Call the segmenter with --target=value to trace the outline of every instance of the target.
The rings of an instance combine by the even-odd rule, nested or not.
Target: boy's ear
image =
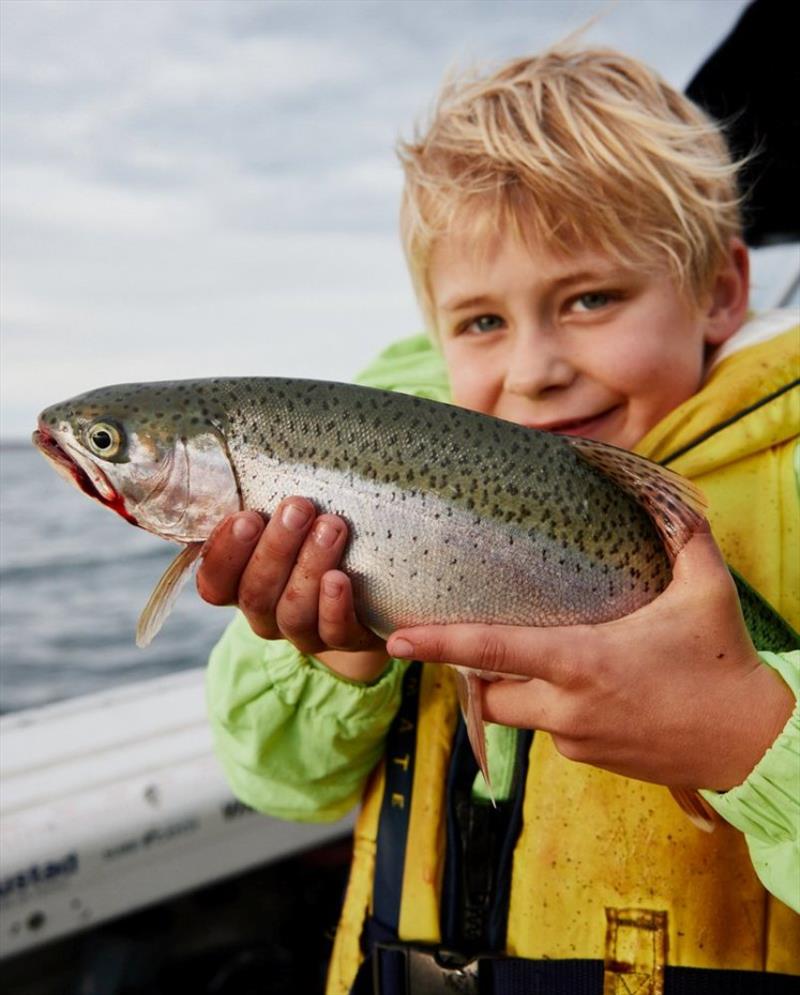
[[[735,237],[731,242],[727,259],[719,270],[704,310],[705,324],[705,339],[708,345],[719,346],[738,330],[745,321],[749,299],[749,257],[747,248],[741,239]]]

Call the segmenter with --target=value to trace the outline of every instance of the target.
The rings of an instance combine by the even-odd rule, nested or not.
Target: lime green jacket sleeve
[[[798,701],[783,731],[742,784],[722,794],[710,791],[701,792],[714,809],[728,822],[744,833],[755,871],[766,888],[794,910],[800,912],[800,701]],[[800,651],[781,654],[760,652],[761,659],[778,672],[794,692],[796,698],[800,697]]]
[[[450,391],[445,364],[441,354],[427,335],[422,334],[398,341],[383,351],[355,380],[362,385],[416,395],[438,401],[450,402]]]
[[[341,679],[312,657],[304,656],[286,641],[264,641],[253,633],[243,616],[238,613],[211,654],[207,677],[207,701],[215,749],[235,795],[255,809],[288,820],[319,822],[336,820],[357,803],[367,777],[382,755],[384,739],[399,704],[405,662],[393,661],[379,681],[368,686]],[[357,379],[366,385],[416,394],[439,400],[448,400],[449,392],[443,362],[426,337],[421,335],[392,345]]]
[[[243,615],[237,614],[212,652],[207,673],[208,707],[216,752],[235,795],[255,809],[283,819],[313,822],[333,821],[346,813],[359,800],[364,782],[382,754],[384,737],[399,705],[404,663],[393,661],[377,683],[366,685],[344,680],[285,641],[265,641],[253,633]]]

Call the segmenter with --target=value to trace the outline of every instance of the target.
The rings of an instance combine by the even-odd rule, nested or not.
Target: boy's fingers
[[[362,626],[356,617],[351,583],[346,574],[337,570],[330,570],[324,575],[321,582],[319,602],[319,634],[323,642],[332,648],[354,651],[371,647],[377,642],[375,635]]]
[[[565,629],[556,628],[534,628],[498,625],[454,624],[442,626],[427,626],[397,631],[389,640],[387,646],[388,652],[396,657],[454,664],[493,673],[537,677],[558,683],[563,674],[560,662],[564,649]],[[573,643],[579,636],[573,635]]]
[[[319,649],[320,637],[318,629],[319,621],[320,582],[323,575],[339,563],[347,537],[347,528],[342,520],[332,515],[322,515],[316,521],[301,549],[294,567],[276,607],[276,620],[282,634],[291,640],[303,652],[313,652]]]
[[[314,520],[315,510],[311,501],[294,496],[281,503],[267,524],[242,575],[238,592],[238,603],[256,633],[264,638],[278,638],[279,634],[275,628],[275,609],[293,569],[299,551]]]
[[[245,511],[229,517],[220,524],[206,543],[197,577],[197,589],[203,599],[214,605],[236,604],[241,576],[264,529],[264,521],[256,511]]]

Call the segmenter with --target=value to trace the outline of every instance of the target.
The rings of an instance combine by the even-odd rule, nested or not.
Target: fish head
[[[226,443],[224,410],[212,404],[189,381],[118,385],[97,389],[48,407],[41,413],[32,441],[70,483],[135,525],[172,541],[191,542],[206,539],[220,519],[242,508],[239,488]]]

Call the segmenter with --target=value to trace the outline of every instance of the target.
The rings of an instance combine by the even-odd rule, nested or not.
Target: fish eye
[[[97,455],[103,458],[108,459],[118,454],[122,445],[122,436],[118,427],[112,423],[103,421],[92,424],[87,433],[87,441],[90,449]]]

